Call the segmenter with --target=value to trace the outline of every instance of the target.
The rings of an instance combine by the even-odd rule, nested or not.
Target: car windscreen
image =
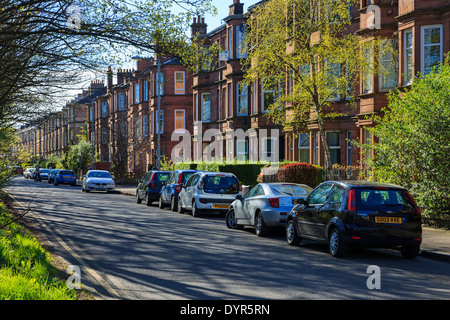
[[[90,172],[88,175],[89,178],[111,178],[111,174],[110,176],[109,172]]]
[[[73,175],[73,172],[69,170],[60,170],[59,173],[61,175]]]
[[[204,178],[204,193],[229,194],[237,194],[239,191],[239,183],[236,177],[232,176],[218,175],[209,175]]]
[[[167,180],[170,174],[171,173],[155,173],[152,178],[153,181],[159,182],[163,182]]]
[[[41,169],[40,171],[41,175],[43,173],[48,173],[52,170],[48,169]]]
[[[182,175],[182,183],[186,183],[189,178],[196,172],[184,172]]]
[[[301,186],[290,184],[282,184],[280,185],[270,185],[270,187],[273,193],[277,195],[299,196],[305,196],[309,194],[312,190],[312,188],[305,186]]]
[[[395,207],[401,207],[408,206],[412,208],[413,204],[405,190],[395,189],[355,189],[355,197],[357,210],[382,210],[390,208],[395,210]]]

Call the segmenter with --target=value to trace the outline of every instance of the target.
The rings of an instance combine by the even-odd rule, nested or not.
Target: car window
[[[156,181],[163,182],[167,180],[170,174],[171,173],[158,173],[158,172],[154,174],[153,181]]]
[[[324,203],[328,193],[330,190],[332,186],[331,184],[325,184],[318,187],[314,190],[313,190],[308,198],[308,203],[311,204],[320,204]]]
[[[335,186],[328,197],[326,202],[330,204],[338,204],[342,203],[345,194],[345,190],[337,186]]]
[[[111,178],[111,177],[109,173],[110,172],[90,172],[88,175],[89,178]]]
[[[182,183],[186,182],[188,179],[194,175],[194,172],[183,172],[185,173],[180,173],[182,176]],[[177,181],[178,181],[178,179],[174,180]]]
[[[280,185],[271,185],[270,187],[273,193],[277,195],[301,196],[305,196],[309,194],[312,190],[313,189],[306,186],[299,186],[291,184],[282,184]]]
[[[378,209],[396,206],[413,205],[407,194],[405,190],[396,190],[392,189],[390,190],[368,189],[356,189],[356,204],[359,209],[367,209],[369,210]]]
[[[239,191],[239,183],[236,177],[218,174],[216,175],[207,175],[204,180],[204,192],[208,193],[225,194],[237,194]]]
[[[60,169],[59,174],[66,175],[71,175],[74,173],[70,170],[61,170]]]
[[[257,194],[258,190],[262,187],[260,185],[256,185],[258,186],[255,186],[251,189],[245,194],[244,198],[249,198],[253,197]]]

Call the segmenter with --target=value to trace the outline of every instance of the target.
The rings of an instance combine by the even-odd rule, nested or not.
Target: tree
[[[406,187],[410,191],[425,215],[432,217],[450,216],[450,177],[448,173],[450,168],[450,55],[448,55],[445,63],[426,76],[415,78],[411,87],[403,92],[398,90],[389,94],[389,100],[388,107],[383,110],[384,116],[374,116],[376,127],[369,129],[373,135],[381,141],[365,148],[374,148],[376,156],[373,160],[373,164],[376,180],[394,183]]]
[[[0,98],[0,125],[10,125],[17,122],[26,122],[41,115],[46,105],[54,105],[58,98],[64,97],[68,89],[77,89],[81,83],[80,75],[87,71],[101,70],[114,63],[120,63],[120,57],[137,50],[144,54],[156,52],[182,57],[187,64],[192,60],[196,49],[187,38],[186,31],[194,15],[203,14],[207,11],[214,11],[209,0],[159,0],[149,1],[131,0],[125,1],[115,0],[0,0]],[[182,8],[181,13],[174,13],[170,10],[175,6]]]
[[[352,21],[349,11],[350,6],[360,3],[354,0],[279,0],[264,2],[255,8],[248,20],[248,30],[245,43],[249,53],[244,63],[246,69],[245,78],[249,85],[255,81],[260,81],[264,87],[275,92],[273,102],[267,115],[274,123],[297,130],[304,129],[311,120],[317,124],[325,155],[325,168],[331,169],[331,155],[324,129],[324,121],[344,115],[340,110],[331,109],[334,103],[350,104],[354,99],[362,73],[379,71],[374,52],[382,52],[390,48],[374,35],[369,37],[349,30]],[[284,91],[283,84],[290,84],[291,89]]]

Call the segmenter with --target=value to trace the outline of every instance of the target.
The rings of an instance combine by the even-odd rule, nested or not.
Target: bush
[[[311,187],[315,187],[322,182],[322,170],[316,166],[302,162],[297,163],[291,163],[281,166],[278,172],[278,181],[305,184]]]

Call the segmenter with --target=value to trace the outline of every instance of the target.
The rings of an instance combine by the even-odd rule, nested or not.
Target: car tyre
[[[182,206],[182,202],[180,196],[178,199],[177,212],[181,214],[184,213],[184,210]]]
[[[420,252],[420,245],[412,245],[410,246],[403,246],[401,249],[401,253],[403,258],[408,259],[415,259]]]
[[[146,202],[146,205],[149,206],[151,205],[153,201],[149,200],[149,195],[147,192],[146,196],[146,200],[145,198]]]
[[[343,257],[347,249],[345,244],[344,243],[341,235],[337,229],[335,228],[334,227],[330,233],[329,240],[329,250],[330,254],[334,257]]]
[[[177,211],[178,207],[178,205],[177,200],[175,196],[172,196],[171,199],[171,210],[175,212]]]
[[[139,195],[137,191],[136,192],[136,202],[137,204],[141,204],[142,201],[143,200],[139,198]]]
[[[162,197],[160,194],[159,201],[158,205],[160,209],[164,209],[165,207],[164,203],[163,202]]]
[[[200,213],[198,208],[197,207],[195,199],[192,204],[192,210],[191,212],[193,217],[199,217]]]
[[[235,214],[233,209],[230,209],[226,214],[226,220],[225,218],[226,224],[226,226],[231,229],[241,229],[244,227],[241,225],[236,224]]]
[[[265,223],[261,212],[258,212],[255,219],[255,231],[256,235],[262,237],[267,235],[269,230],[266,224]]]
[[[293,220],[289,220],[286,226],[286,240],[289,245],[293,246],[297,246],[300,244],[301,240],[301,238],[298,233],[295,225],[295,221]]]

